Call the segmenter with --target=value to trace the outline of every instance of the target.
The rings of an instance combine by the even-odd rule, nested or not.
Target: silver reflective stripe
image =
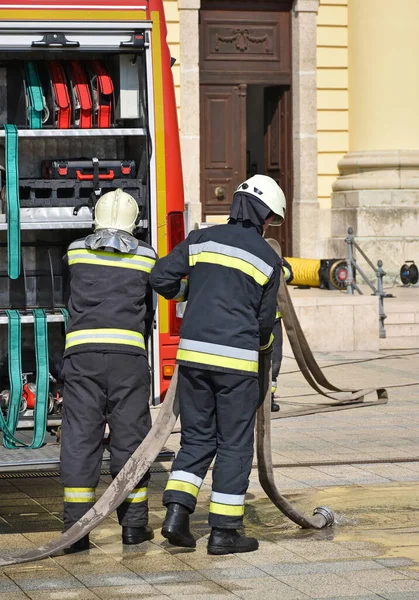
[[[148,491],[146,488],[145,490],[131,493],[127,497],[127,499],[146,498],[148,495]]]
[[[81,498],[89,500],[93,499],[94,501],[95,496],[95,492],[71,492],[65,491],[64,494],[65,498]]]
[[[236,495],[220,493],[213,491],[211,495],[211,501],[222,504],[238,506],[244,504],[245,499],[245,495]]]
[[[273,272],[273,268],[261,259],[250,253],[239,248],[211,241],[209,241],[199,244],[194,244],[189,246],[189,255],[191,256],[196,255],[204,251],[217,253],[232,257],[241,259],[251,264],[269,278]]]
[[[82,340],[89,339],[87,340],[96,339],[98,340],[103,339],[110,339],[121,340],[134,341],[141,345],[144,339],[137,336],[126,334],[95,333],[81,334],[77,335],[75,332],[67,338],[69,342],[73,342],[75,340]]]
[[[152,258],[156,261],[157,256],[155,252],[152,248],[148,248],[140,246],[139,245],[135,252],[135,254],[145,256]]]
[[[78,249],[87,249],[85,245],[84,239],[80,241],[76,241],[70,244],[68,251]]]
[[[192,484],[199,488],[202,485],[203,479],[191,473],[179,470],[181,471],[174,471],[170,473],[169,480],[174,480],[181,481]]]
[[[258,361],[258,351],[249,350],[222,345],[186,339],[181,338],[179,345],[179,349],[184,350],[194,351],[231,358],[242,359],[250,361]]]
[[[151,269],[153,265],[150,263],[139,260],[135,257],[135,260],[133,260],[134,256],[130,258],[125,255],[111,254],[97,253],[94,251],[88,251],[88,253],[84,253],[78,254],[72,252],[69,256],[69,261],[76,259],[88,260],[90,259],[113,263],[119,263],[130,265],[140,265]]]
[[[144,247],[142,246],[138,246],[135,251],[129,254],[140,256],[144,256],[152,258],[156,261],[156,255],[155,251],[151,248]],[[84,239],[79,241],[76,241],[70,244],[68,251],[80,249],[88,250],[90,252],[95,252],[86,247]],[[103,250],[98,252],[104,252]]]

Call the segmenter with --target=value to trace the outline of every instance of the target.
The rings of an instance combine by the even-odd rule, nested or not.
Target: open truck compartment
[[[152,243],[150,220],[153,138],[153,97],[150,22],[57,22],[9,21],[0,24],[0,213],[0,412],[18,438],[20,430],[25,430],[25,443],[29,444],[40,400],[44,406],[45,428],[54,433],[60,425],[62,406],[61,358],[64,348],[66,315],[65,311],[66,295],[62,258],[70,242],[86,235],[92,227],[92,212],[97,199],[105,192],[120,188],[135,197],[140,209],[140,219],[137,232],[139,238]],[[41,400],[38,396],[40,361],[37,339],[41,326],[48,336],[43,376],[49,381]],[[22,468],[24,451],[16,448],[2,451],[1,469]],[[15,410],[15,424],[8,418],[19,368],[23,386],[20,404]],[[51,449],[39,449],[27,459],[26,466],[51,463]],[[18,348],[11,343],[12,334],[19,340]],[[20,367],[16,355],[21,355]],[[14,369],[14,384],[10,369]]]

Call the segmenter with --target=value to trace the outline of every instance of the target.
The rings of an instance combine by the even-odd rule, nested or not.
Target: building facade
[[[182,146],[185,190],[191,228],[202,221],[224,222],[232,192],[241,180],[257,171],[272,175],[285,190],[289,203],[289,217],[286,226],[269,234],[277,236],[286,254],[304,257],[328,258],[346,256],[345,239],[348,226],[353,227],[359,241],[373,261],[382,258],[388,273],[397,273],[404,260],[419,260],[419,80],[411,70],[419,49],[419,1],[400,0],[396,6],[391,0],[165,0],[169,43],[176,62],[174,71]]]

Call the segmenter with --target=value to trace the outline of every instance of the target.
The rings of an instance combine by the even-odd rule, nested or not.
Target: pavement
[[[150,488],[150,523],[155,533],[154,540],[135,547],[122,547],[116,516],[110,517],[91,534],[91,550],[73,555],[60,555],[40,562],[0,569],[0,600],[116,600],[121,598],[223,600],[298,600],[302,599],[419,600],[419,354],[412,350],[403,352],[316,354],[329,379],[341,387],[389,386],[389,403],[385,405],[272,420],[272,451],[277,485],[293,503],[310,515],[316,506],[327,505],[337,513],[337,524],[332,528],[319,531],[302,530],[285,518],[268,500],[260,487],[256,468],[252,471],[246,503],[245,530],[260,539],[260,549],[254,553],[217,557],[207,556],[206,547],[209,530],[206,522],[210,490],[210,473],[203,485],[191,527],[198,541],[194,551],[172,547],[161,537],[160,528],[164,513],[160,500],[171,463],[156,465]],[[58,477],[10,477],[0,480],[0,557],[14,555],[55,538],[61,530],[62,490]],[[303,407],[319,407],[325,401],[313,394],[297,371],[294,360],[288,357],[283,361],[278,398],[283,416]],[[177,450],[180,438],[177,433],[171,437],[166,447]],[[98,492],[104,491],[109,482],[109,476],[103,475]]]

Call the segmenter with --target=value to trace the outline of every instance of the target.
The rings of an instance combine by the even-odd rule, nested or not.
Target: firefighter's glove
[[[260,347],[259,350],[259,354],[264,356],[271,353],[273,348],[274,335],[272,333],[270,336],[269,342],[265,345]]]

